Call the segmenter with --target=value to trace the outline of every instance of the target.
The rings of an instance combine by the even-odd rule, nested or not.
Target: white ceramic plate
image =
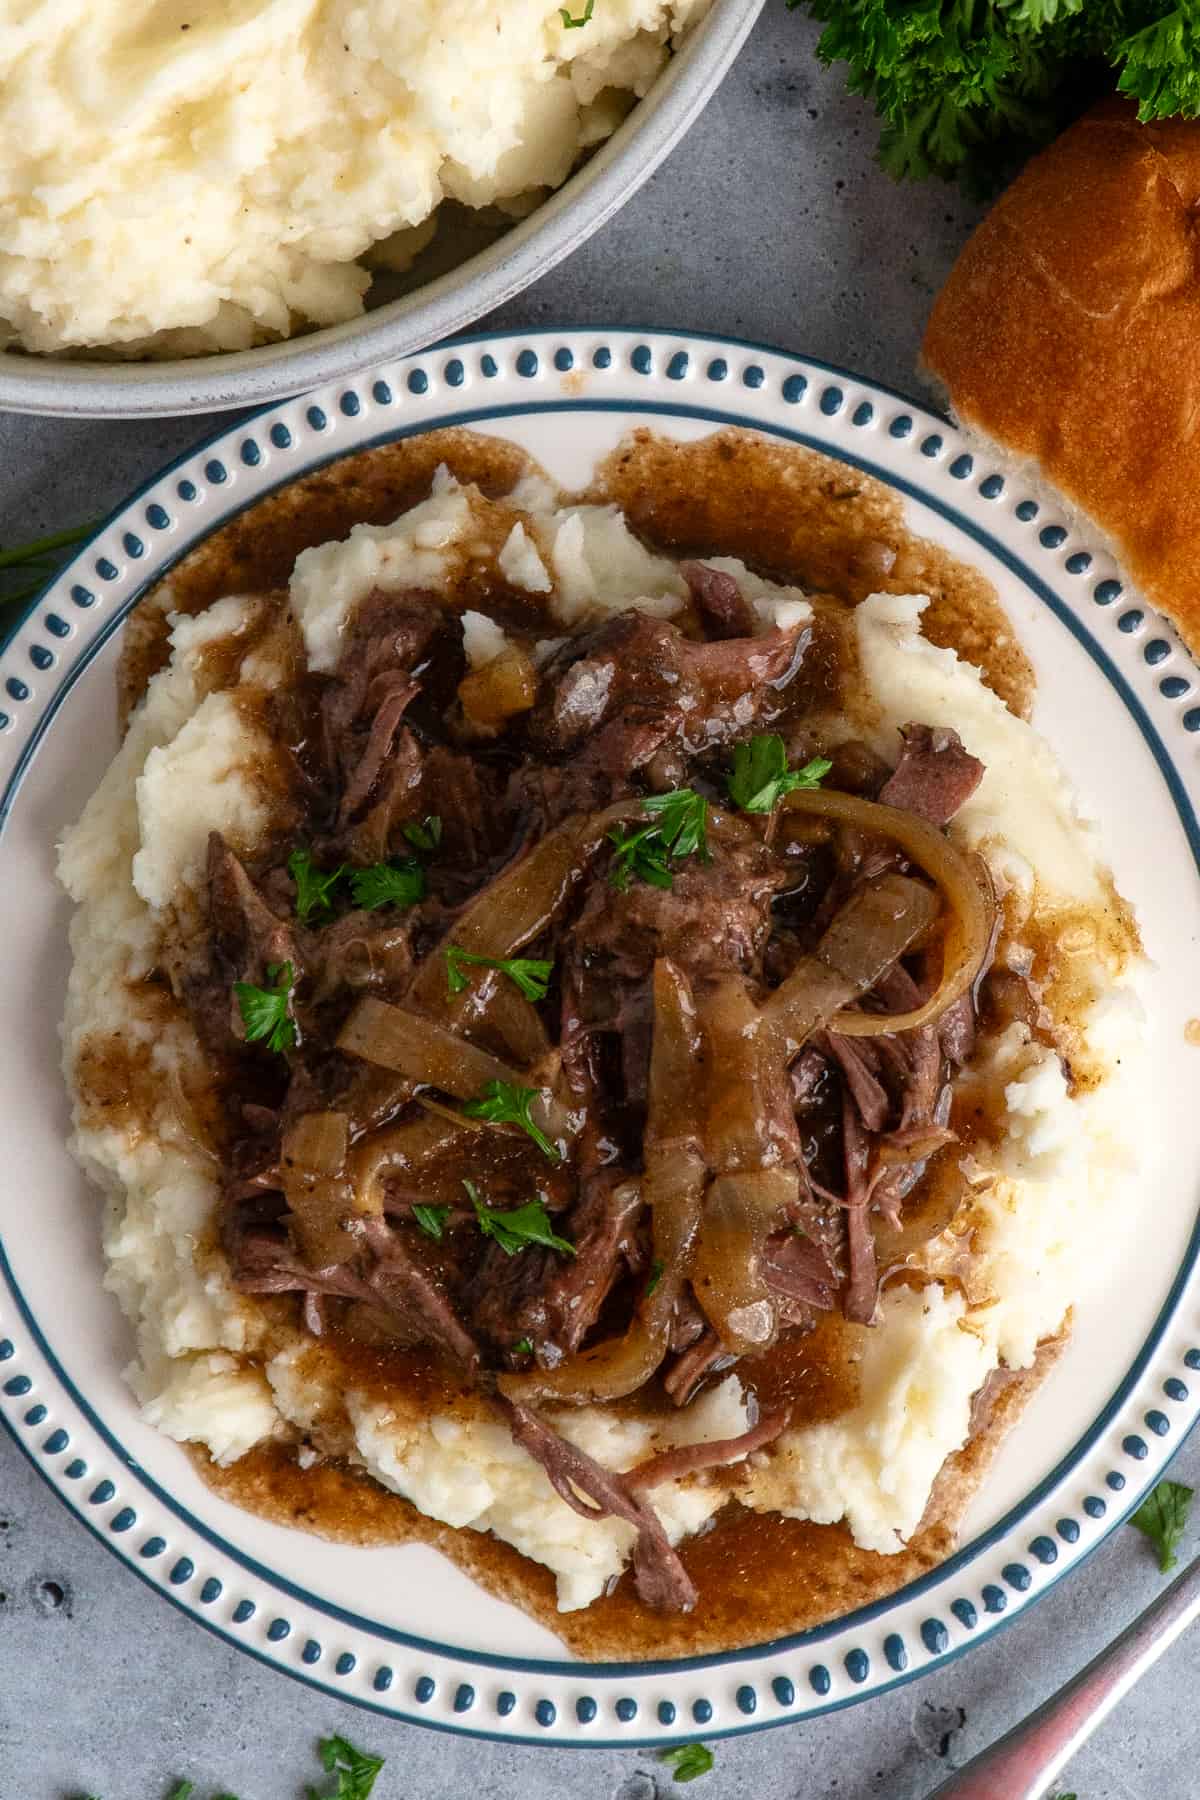
[[[0,660],[0,974],[8,1027],[0,1035],[4,1170],[0,1190],[0,1408],[13,1437],[65,1501],[140,1576],[209,1628],[275,1667],[350,1700],[447,1729],[537,1742],[634,1744],[732,1733],[843,1705],[922,1671],[997,1630],[1072,1567],[1141,1499],[1194,1419],[1200,1402],[1200,1283],[1195,1275],[1200,1053],[1184,1036],[1191,1012],[1200,1012],[1200,835],[1195,814],[1200,684],[1172,629],[1124,594],[1112,564],[1015,478],[989,466],[941,419],[847,374],[740,343],[649,334],[549,332],[455,344],[263,412],[162,474],[113,517],[31,609]],[[96,1200],[69,1159],[56,1039],[65,979],[67,907],[53,880],[54,841],[84,805],[115,745],[113,679],[121,623],[141,591],[201,536],[271,488],[341,453],[429,426],[462,423],[522,442],[566,486],[583,484],[595,460],[636,424],[688,439],[733,422],[825,449],[902,492],[913,528],[977,562],[994,582],[1041,678],[1037,716],[1101,826],[1121,886],[1137,905],[1155,967],[1149,992],[1156,1111],[1145,1123],[1154,1163],[1128,1197],[1147,1222],[1131,1232],[1110,1292],[1080,1310],[1072,1345],[1001,1453],[950,1562],[892,1598],[821,1630],[729,1656],[647,1665],[588,1665],[568,1659],[554,1637],[425,1548],[362,1549],[325,1543],[239,1512],[204,1488],[178,1447],[142,1425],[120,1375],[131,1350],[124,1321],[101,1287]]]

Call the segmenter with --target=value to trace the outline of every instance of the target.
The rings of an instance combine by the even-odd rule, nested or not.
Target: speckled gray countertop
[[[651,1800],[677,1791],[704,1800],[924,1800],[957,1765],[1019,1719],[1102,1647],[1160,1589],[1161,1579],[1140,1535],[1123,1527],[1082,1567],[1009,1628],[945,1669],[838,1715],[721,1743],[715,1771],[698,1786],[675,1791],[650,1753],[511,1748],[446,1737],[388,1721],[316,1694],[234,1652],[148,1591],[75,1522],[7,1440],[0,1438],[0,1800],[160,1800],[178,1776],[196,1780],[198,1800],[229,1790],[244,1800],[297,1800],[316,1773],[315,1738],[339,1730],[388,1758],[376,1800]],[[649,186],[582,251],[486,324],[509,327],[544,323],[660,326],[740,335],[809,353],[912,392],[914,355],[929,302],[974,218],[968,205],[942,187],[896,189],[873,164],[874,120],[813,58],[814,28],[772,0],[733,74],[696,127]],[[0,417],[0,544],[103,512],[157,468],[214,427],[205,418],[123,425]],[[1109,1722],[1058,1783],[1085,1800],[1193,1800],[1200,1791],[1200,1709],[1195,1694],[1200,1638],[1181,1641]],[[1199,1482],[1200,1440],[1181,1451],[1174,1474]]]

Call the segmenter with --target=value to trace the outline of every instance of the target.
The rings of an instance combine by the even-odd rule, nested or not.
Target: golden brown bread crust
[[[1138,123],[1132,106],[1113,100],[1098,106],[1027,167],[968,241],[934,307],[923,345],[924,363],[946,390],[960,420],[1018,456],[1037,460],[1043,474],[1106,532],[1130,579],[1177,624],[1191,646],[1200,645],[1200,250],[1196,209],[1200,201],[1200,122]]]

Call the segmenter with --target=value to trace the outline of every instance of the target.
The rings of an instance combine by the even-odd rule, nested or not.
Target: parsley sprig
[[[65,560],[63,553],[97,530],[98,520],[82,525],[62,530],[22,544],[0,549],[0,606],[16,604],[31,598],[48,582]]]
[[[449,995],[462,993],[470,983],[466,966],[480,966],[497,970],[509,977],[528,1000],[535,1002],[545,999],[549,981],[553,971],[553,961],[521,958],[496,958],[468,951],[451,942],[445,949]]]
[[[323,873],[316,867],[310,851],[299,846],[288,857],[287,868],[296,886],[295,910],[300,922],[307,926],[319,918],[331,915],[333,910],[332,892],[348,871],[346,865],[340,864],[332,871]]]
[[[443,826],[441,818],[436,815],[428,815],[422,821],[409,823],[403,826],[403,835],[412,846],[419,851],[432,854],[441,844]]]
[[[465,1116],[483,1119],[491,1123],[513,1123],[527,1133],[547,1158],[553,1161],[561,1161],[561,1153],[532,1119],[531,1107],[539,1096],[539,1090],[500,1080],[490,1080],[483,1088],[479,1096],[462,1107]]]
[[[741,810],[753,813],[769,813],[785,795],[798,789],[815,789],[833,766],[828,759],[817,757],[811,759],[800,769],[790,769],[784,740],[776,734],[761,734],[734,748],[732,771],[727,778],[727,787],[730,798]]]
[[[1143,1532],[1157,1550],[1160,1572],[1169,1573],[1179,1562],[1175,1552],[1184,1534],[1194,1495],[1193,1488],[1168,1479],[1160,1481],[1130,1518],[1130,1523]]]
[[[410,907],[424,899],[426,888],[425,872],[416,857],[377,863],[366,868],[353,871],[351,878],[351,891],[355,906],[364,910],[376,910],[385,906]]]
[[[660,1754],[660,1761],[670,1766],[673,1778],[678,1783],[689,1782],[711,1771],[714,1765],[714,1754],[708,1747],[700,1743],[693,1742],[663,1750]]]
[[[412,1208],[412,1215],[419,1228],[427,1235],[436,1241],[441,1241],[445,1227],[453,1209],[448,1205],[414,1204]]]
[[[542,1244],[566,1255],[575,1256],[575,1246],[555,1234],[543,1199],[539,1197],[518,1208],[504,1211],[492,1208],[483,1201],[475,1184],[465,1177],[463,1183],[474,1209],[478,1226],[483,1235],[492,1238],[506,1255],[515,1255],[532,1244]]]
[[[234,989],[248,1042],[266,1041],[268,1049],[281,1054],[295,1047],[297,1039],[297,1030],[291,1007],[295,977],[292,962],[268,965],[267,980],[274,985],[264,988],[243,982],[234,983]]]
[[[614,847],[609,874],[610,883],[620,891],[626,891],[634,877],[666,890],[674,884],[671,860],[698,854],[704,861],[710,860],[707,839],[708,800],[690,787],[644,797],[643,807],[650,820],[630,833],[615,825],[607,834]]]
[[[863,0],[808,0],[807,9],[827,26],[816,47],[822,63],[846,62],[850,90],[873,99],[883,124],[878,157],[893,177],[959,176],[968,188],[990,192],[1003,182],[1017,161],[1045,143],[1078,112],[1080,69],[1089,62],[1119,70],[1115,87],[1137,101],[1140,120],[1200,113],[1200,22],[1194,6],[1130,0]],[[806,0],[787,0],[790,7],[803,6]]]

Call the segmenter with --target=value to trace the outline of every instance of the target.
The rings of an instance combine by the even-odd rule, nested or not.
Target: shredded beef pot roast
[[[459,618],[429,595],[374,596],[362,605],[333,677],[302,677],[286,700],[305,825],[295,839],[249,867],[215,834],[209,852],[207,939],[180,984],[225,1093],[223,1244],[243,1292],[293,1296],[310,1332],[421,1347],[484,1393],[566,1502],[585,1517],[618,1516],[634,1526],[636,1588],[647,1605],[686,1610],[696,1592],[643,1493],[657,1478],[731,1462],[767,1445],[787,1426],[787,1407],[762,1412],[740,1438],[673,1451],[623,1475],[603,1469],[555,1432],[538,1407],[598,1401],[685,1407],[717,1372],[752,1363],[833,1311],[870,1325],[882,1281],[944,1224],[950,1085],[973,1045],[975,997],[988,960],[993,907],[984,878],[952,849],[943,831],[983,774],[952,731],[910,724],[895,770],[855,743],[822,758],[803,711],[807,628],[752,634],[754,615],[730,577],[695,561],[682,565],[703,637],[632,611],[565,643],[538,667],[529,637],[511,629],[502,669],[467,672]],[[777,774],[800,741],[818,758],[765,795],[732,778],[737,753],[774,756]],[[267,995],[275,1034],[255,1021]]]

